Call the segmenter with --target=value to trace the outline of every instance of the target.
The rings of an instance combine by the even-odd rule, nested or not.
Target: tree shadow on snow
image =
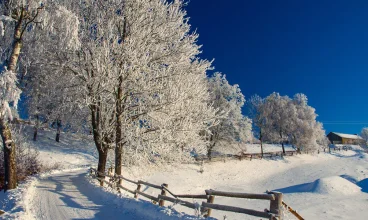
[[[358,182],[357,181],[357,185],[362,188],[362,192],[368,193],[368,178],[362,180]]]
[[[292,193],[296,193],[311,192],[314,188],[314,182],[309,182],[311,183],[307,183],[295,185],[283,188],[273,190],[273,191],[277,191],[285,194]]]

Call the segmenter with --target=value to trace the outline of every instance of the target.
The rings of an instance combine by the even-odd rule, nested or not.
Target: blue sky
[[[359,133],[362,128],[368,125],[368,0],[233,0],[229,1],[217,0],[191,0],[186,8],[192,27],[196,29],[200,36],[199,43],[203,45],[203,52],[202,57],[209,59],[215,59],[214,65],[217,71],[224,72],[231,84],[239,84],[247,99],[254,94],[266,96],[275,91],[283,95],[292,96],[296,93],[303,93],[308,96],[310,105],[316,108],[319,121],[323,122],[326,132],[333,131],[351,133]]]

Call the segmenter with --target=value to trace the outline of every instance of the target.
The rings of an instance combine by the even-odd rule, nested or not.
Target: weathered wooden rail
[[[297,152],[295,151],[286,151],[284,154],[282,151],[279,151],[275,152],[266,152],[262,154],[263,153],[247,153],[233,154],[215,155],[211,156],[211,161],[225,160],[230,159],[244,160],[245,159],[249,160],[256,159],[271,158],[269,159],[280,157],[289,156],[293,156],[297,154]],[[195,159],[198,161],[209,161],[209,158],[206,156],[202,157],[196,157]]]
[[[134,195],[134,198],[138,198],[139,195],[151,200],[154,204],[158,204],[160,206],[164,206],[166,201],[200,211],[205,217],[210,217],[212,213],[212,210],[218,210],[239,213],[274,220],[276,219],[281,220],[283,216],[283,206],[300,220],[304,219],[293,209],[292,209],[283,202],[283,194],[279,192],[269,192],[262,194],[242,193],[228,192],[213,190],[205,190],[205,194],[197,194],[193,195],[187,194],[175,194],[168,189],[168,184],[159,185],[139,180],[137,181],[131,180],[120,175],[114,175],[107,173],[99,173],[95,168],[90,168],[90,174],[99,180],[102,187],[105,182],[109,186],[119,191],[121,189]],[[215,198],[217,196],[224,197],[249,199],[264,200],[271,202],[270,203],[269,211],[268,209],[261,211],[237,207],[219,204],[214,204]],[[156,196],[150,195],[141,191],[142,185],[156,189],[161,191]],[[126,187],[121,184],[125,181],[138,187],[134,190]],[[201,204],[182,200],[185,199],[195,199],[204,200]]]

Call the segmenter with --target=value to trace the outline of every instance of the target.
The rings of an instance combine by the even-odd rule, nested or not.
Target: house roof
[[[358,135],[346,134],[334,132],[330,132],[336,134],[338,136],[343,137],[341,138],[356,139],[364,139]]]

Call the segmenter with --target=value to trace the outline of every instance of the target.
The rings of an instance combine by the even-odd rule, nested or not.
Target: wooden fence
[[[295,151],[285,151],[285,153],[281,152],[283,151],[278,151],[276,152],[266,152],[262,154],[263,153],[249,153],[231,154],[215,155],[211,156],[211,161],[224,161],[228,159],[233,159],[242,160],[246,159],[247,160],[257,159],[268,158],[274,158],[286,156],[292,156],[297,154],[297,152]],[[198,161],[209,161],[209,158],[206,156],[200,156],[195,158]]]
[[[138,196],[142,196],[161,206],[165,206],[165,201],[184,206],[201,212],[206,217],[210,217],[212,213],[212,210],[218,210],[245,214],[263,218],[275,220],[276,219],[281,220],[283,215],[283,206],[300,220],[304,220],[298,213],[283,202],[283,194],[279,192],[268,192],[264,194],[239,193],[218,191],[214,190],[205,190],[205,194],[197,194],[193,195],[187,194],[175,194],[169,190],[168,184],[159,185],[139,180],[137,181],[131,180],[119,175],[113,175],[109,173],[99,173],[95,168],[90,168],[90,174],[99,180],[102,187],[105,183],[109,186],[116,189],[120,192],[121,189],[134,195],[134,198],[138,198]],[[237,207],[218,204],[214,204],[216,196],[225,197],[251,199],[262,200],[266,200],[270,202],[269,210],[260,211]],[[142,185],[159,190],[157,197],[145,193],[141,191]],[[137,189],[129,189],[121,184],[125,181],[135,185]],[[182,199],[197,199],[204,200],[201,204],[190,202]],[[107,176],[109,179],[105,180]]]

